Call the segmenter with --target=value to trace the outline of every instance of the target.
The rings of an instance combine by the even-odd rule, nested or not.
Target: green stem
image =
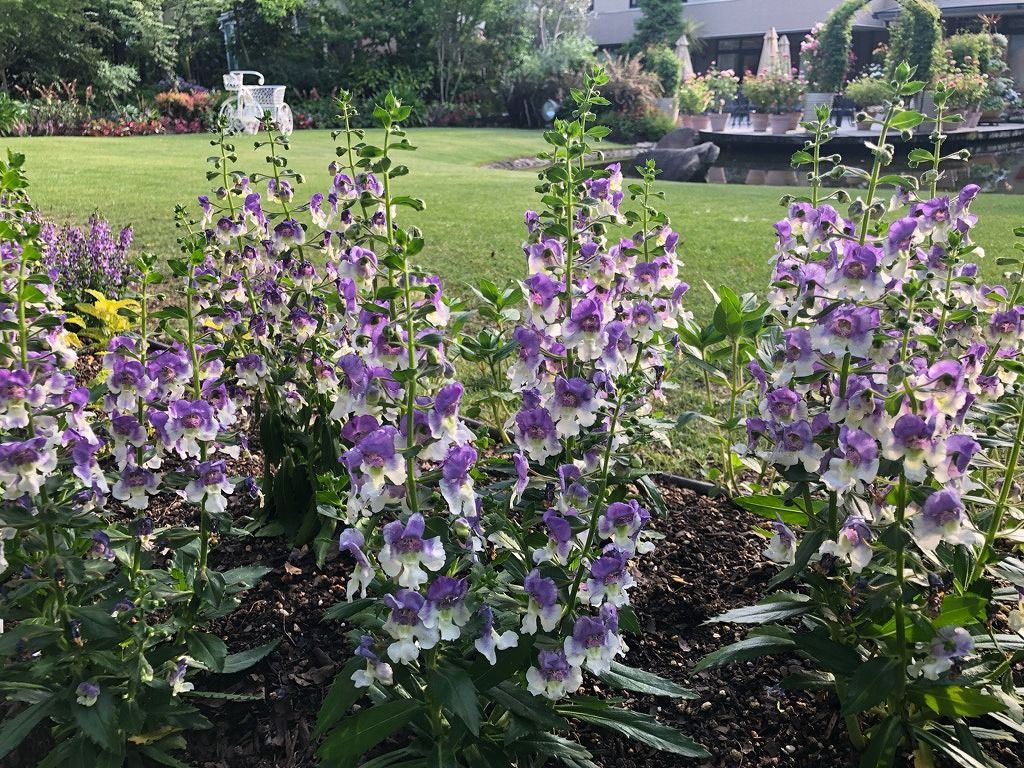
[[[1019,462],[1024,441],[1024,398],[1020,398],[1018,406],[1017,422],[1014,440],[1009,455],[998,498],[991,517],[985,538],[985,542],[980,554],[974,565],[968,584],[972,583],[982,575],[986,563],[991,553],[991,549],[1001,527],[1010,493],[1014,485],[1017,467]]]
[[[907,642],[904,596],[905,578],[905,517],[907,500],[906,477],[901,473],[897,488],[897,502],[895,520],[897,531],[894,566],[895,576],[895,629],[896,649],[900,665],[896,674],[896,686],[894,696],[894,711],[905,713],[904,701],[906,688],[906,672],[909,650]]]
[[[866,241],[871,221],[871,209],[881,174],[883,153],[891,122],[900,104],[900,99],[896,96],[889,106],[881,127],[878,148],[875,153],[866,196],[865,205],[859,232],[859,242],[862,246]]]

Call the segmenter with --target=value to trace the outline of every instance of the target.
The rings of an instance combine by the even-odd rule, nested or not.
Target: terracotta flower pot
[[[859,131],[869,131],[871,128],[871,123],[867,121],[858,121],[856,124],[856,129]]]
[[[789,114],[790,122],[790,130],[798,130],[800,122],[803,116],[803,112],[794,112]]]
[[[764,132],[768,129],[770,114],[756,112],[751,114],[751,118],[752,130],[755,132]]]
[[[709,126],[709,116],[705,114],[698,115],[694,115],[691,117],[693,129],[698,131],[703,130],[708,130]]]
[[[679,116],[679,121],[682,127],[693,128],[692,119],[693,116],[688,114],[683,114]]]
[[[721,132],[726,130],[731,115],[727,113],[716,113],[709,116],[710,127],[712,131]]]
[[[784,134],[791,130],[792,121],[790,114],[772,114],[769,119],[770,127],[771,134]]]
[[[965,118],[964,127],[970,129],[974,129],[978,128],[982,117],[982,112],[979,110],[971,110],[966,113]]]

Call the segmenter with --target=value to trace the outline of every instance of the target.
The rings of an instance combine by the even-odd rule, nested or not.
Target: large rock
[[[637,156],[638,165],[644,165],[649,159],[653,159],[657,167],[661,172],[658,179],[672,181],[703,181],[708,170],[718,158],[720,150],[718,146],[710,142],[705,142],[696,146],[676,149],[672,148],[667,149],[657,146]]]
[[[683,127],[679,127],[667,134],[658,141],[655,146],[659,149],[680,149],[691,148],[696,144],[699,133],[691,128]]]

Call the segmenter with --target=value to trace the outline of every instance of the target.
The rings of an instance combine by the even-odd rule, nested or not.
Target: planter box
[[[671,118],[673,122],[677,121],[679,115],[677,102],[675,98],[658,98],[656,101],[656,105],[659,111]]]
[[[698,131],[703,130],[708,130],[709,126],[709,116],[705,114],[693,115],[691,118],[693,129]]]
[[[807,92],[804,98],[803,114],[807,116],[808,120],[816,120],[816,107],[824,105],[831,108],[836,97],[836,93],[814,92]]]
[[[721,132],[726,130],[731,115],[727,113],[717,113],[709,116],[710,127],[712,131]]]
[[[772,114],[769,119],[770,125],[770,132],[773,134],[784,134],[791,130],[792,122],[792,114],[782,114],[776,115]]]
[[[752,130],[755,132],[765,132],[768,128],[770,115],[766,113],[760,113],[756,112],[751,114],[751,120]]]

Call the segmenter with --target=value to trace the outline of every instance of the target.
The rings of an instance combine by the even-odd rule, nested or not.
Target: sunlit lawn
[[[422,228],[428,243],[420,261],[440,274],[454,293],[465,293],[465,286],[481,277],[501,279],[522,274],[523,210],[539,206],[535,173],[482,168],[491,161],[535,154],[543,148],[541,133],[498,129],[420,129],[410,131],[410,140],[420,148],[401,157],[412,173],[396,180],[397,193],[421,197],[428,203],[425,212],[402,214]],[[0,139],[0,146],[27,153],[32,198],[48,215],[81,222],[95,210],[117,225],[132,223],[139,248],[166,255],[175,253],[174,204],[191,204],[212,186],[205,178],[206,157],[212,153],[208,135],[185,135],[120,138],[50,138]],[[703,316],[711,305],[703,281],[715,286],[724,282],[741,291],[764,290],[774,235],[771,224],[782,214],[777,200],[788,190],[767,187],[664,183],[665,209],[682,233],[683,277],[694,286],[690,306]],[[983,195],[973,209],[981,216],[976,235],[988,253],[986,271],[992,278],[999,274],[995,259],[1011,252],[1013,227],[1024,225],[1024,200],[1013,195]],[[306,194],[325,189],[329,181],[327,166],[335,157],[334,143],[327,131],[296,132],[288,157],[291,167],[307,176]],[[264,170],[265,151],[255,151],[248,137],[237,140],[241,169]],[[704,437],[695,433],[674,436],[675,443],[691,443],[687,456],[703,454]],[[689,400],[696,390],[686,386],[680,400]]]

